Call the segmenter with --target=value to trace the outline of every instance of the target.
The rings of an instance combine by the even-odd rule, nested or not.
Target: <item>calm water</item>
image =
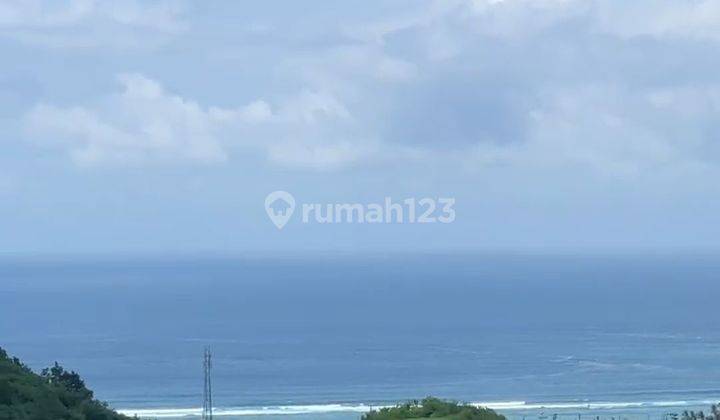
[[[183,413],[202,404],[202,347],[210,345],[215,357],[214,382],[216,406],[226,414],[251,420],[257,412],[276,413],[257,418],[289,418],[278,413],[307,413],[294,419],[356,419],[367,406],[432,395],[470,401],[500,403],[499,410],[514,415],[548,413],[625,413],[658,415],[720,400],[720,258],[655,256],[597,257],[476,256],[453,257],[427,256],[306,259],[182,260],[87,262],[0,262],[0,345],[38,369],[56,360],[80,372],[99,397],[115,407],[157,416]]]

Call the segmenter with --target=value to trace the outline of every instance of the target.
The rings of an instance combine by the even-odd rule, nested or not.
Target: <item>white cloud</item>
[[[350,118],[350,114],[346,107],[334,97],[326,93],[313,91],[304,91],[299,94],[285,99],[284,103],[281,106],[280,113],[282,119],[290,123],[297,123],[314,124],[324,119],[337,119],[346,120]]]
[[[272,117],[272,111],[270,105],[266,102],[262,100],[256,100],[244,107],[237,109],[225,109],[216,107],[212,107],[209,109],[209,113],[212,119],[221,122],[225,122],[238,121],[248,123],[259,123],[269,121]]]
[[[122,74],[118,79],[123,88],[122,93],[110,95],[89,106],[60,107],[46,104],[38,104],[25,116],[24,125],[29,136],[38,144],[67,151],[72,160],[79,165],[134,164],[221,163],[227,161],[232,150],[238,148],[260,151],[277,164],[316,169],[333,169],[367,158],[377,146],[371,142],[351,142],[343,139],[355,123],[347,108],[333,96],[326,93],[307,90],[280,98],[275,112],[269,102],[257,100],[238,108],[203,107],[195,101],[168,92],[156,81],[139,74]]]
[[[39,139],[46,145],[66,148],[76,163],[87,165],[110,163],[124,164],[129,163],[174,162],[178,161],[208,163],[226,161],[227,154],[219,137],[224,124],[230,122],[252,122],[263,118],[268,111],[266,103],[258,102],[236,109],[204,109],[196,102],[168,93],[155,81],[138,74],[125,74],[118,78],[124,89],[120,94],[112,95],[93,107],[76,107],[64,108],[43,104],[37,105],[26,117],[25,125],[32,136]]]
[[[356,120],[345,104],[332,94],[320,91],[304,90],[296,94],[287,96],[279,100],[278,111],[267,128],[271,131],[265,134],[268,156],[272,162],[285,166],[318,170],[334,170],[372,159],[378,155],[382,145],[370,135],[368,130],[361,121]]]
[[[585,24],[588,30],[606,34],[624,37],[645,36],[663,38],[690,38],[720,40],[720,3],[714,0],[702,0],[682,2],[671,0],[639,0],[631,1],[595,0],[474,0],[469,15],[474,19],[480,31],[497,35],[526,36],[562,23],[574,20]]]
[[[371,107],[375,104],[392,104],[383,117],[387,122],[381,135],[385,150],[393,150],[388,144],[401,143],[414,148],[434,160],[463,161],[473,166],[508,165],[519,168],[535,167],[572,168],[582,166],[604,174],[625,175],[692,167],[716,166],[720,160],[720,149],[717,144],[718,86],[720,81],[712,69],[718,60],[706,57],[707,46],[720,41],[720,4],[714,1],[675,2],[670,0],[626,2],[603,0],[476,0],[432,3],[422,10],[361,25],[349,32],[377,56],[401,60],[415,70],[407,88],[381,87],[355,75],[349,77],[340,59],[326,64],[323,80],[332,80],[331,86],[358,85],[356,90],[338,90]]]
[[[137,75],[122,77],[123,92],[80,107],[37,106],[29,116],[35,131],[53,135],[78,163],[135,162],[221,162],[231,159],[235,148],[252,150],[281,165],[315,169],[336,169],[365,162],[428,159],[456,163],[458,157],[480,167],[494,164],[551,167],[583,165],[603,173],[635,173],[673,166],[712,164],[720,158],[715,146],[718,95],[715,59],[705,53],[705,47],[717,44],[720,8],[715,2],[572,0],[440,0],[359,22],[348,13],[332,29],[302,31],[313,24],[277,28],[275,21],[258,28],[263,46],[237,47],[242,63],[272,63],[265,86],[250,86],[259,98],[242,107],[201,106],[194,100],[166,92],[156,81]],[[43,3],[12,3],[0,13],[0,27],[48,29],[81,25],[142,28],[168,34],[182,27],[177,10],[162,1],[151,13],[135,2],[107,3],[86,0],[57,11]],[[236,49],[235,37],[226,45],[226,33],[198,25],[190,28],[226,48]],[[277,91],[290,86],[291,93]]]
[[[110,1],[104,0],[62,0],[58,1],[38,0],[5,0],[0,6],[0,23],[1,27],[18,28],[26,27],[41,28],[55,28],[76,26],[95,20],[99,20],[138,27],[144,27],[169,31],[178,29],[177,14],[177,3],[162,1],[150,3],[133,0]]]
[[[714,0],[702,0],[683,2],[668,0],[644,0],[628,2],[596,1],[592,9],[592,13],[597,29],[601,31],[625,37],[646,36],[665,38],[691,38],[712,40],[716,41],[720,40],[720,3]]]
[[[116,47],[120,48],[137,47],[148,47],[182,31],[186,27],[181,18],[183,2],[164,0],[149,2],[134,0],[7,0],[0,3],[0,35],[27,43],[57,48]]]
[[[546,93],[540,106],[531,112],[531,121],[527,139],[509,144],[478,143],[472,147],[472,151],[461,158],[472,166],[487,166],[508,165],[525,168],[582,167],[610,176],[629,176],[660,171],[694,168],[699,169],[712,167],[720,156],[720,149],[715,145],[716,139],[704,133],[720,110],[720,92],[717,88],[707,92],[684,88],[665,91],[636,92],[609,85],[579,87]]]
[[[335,170],[371,158],[376,155],[381,155],[376,145],[366,139],[359,141],[337,141],[327,144],[315,144],[295,138],[272,146],[269,151],[269,156],[274,162],[291,167],[306,168],[317,170]]]

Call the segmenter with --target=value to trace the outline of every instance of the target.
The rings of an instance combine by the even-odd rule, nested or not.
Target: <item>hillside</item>
[[[397,420],[404,419],[413,420],[431,418],[437,420],[505,420],[505,417],[496,413],[492,410],[438,399],[429,397],[421,401],[414,401],[391,408],[385,408],[378,410],[374,410],[362,416],[362,420]]]
[[[74,372],[68,372],[56,363],[53,367],[44,370],[39,374],[34,373],[17,358],[8,356],[7,352],[0,347],[0,420],[128,420],[129,418],[116,413],[110,409],[105,404],[94,399],[93,392],[88,389],[78,374]]]

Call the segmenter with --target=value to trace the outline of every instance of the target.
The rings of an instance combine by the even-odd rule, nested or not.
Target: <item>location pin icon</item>
[[[278,229],[282,229],[290,219],[295,209],[295,201],[293,196],[289,193],[285,191],[274,191],[267,196],[265,200],[265,209],[270,219]]]

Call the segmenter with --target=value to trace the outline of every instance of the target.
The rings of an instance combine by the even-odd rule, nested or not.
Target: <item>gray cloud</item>
[[[203,107],[180,90],[172,94],[164,92],[151,108],[117,101],[109,112],[96,102],[73,108],[39,104],[29,116],[38,132],[44,128],[64,133],[75,161],[138,160],[148,162],[163,160],[232,162],[235,150],[250,149],[280,165],[314,169],[336,169],[365,163],[414,161],[424,159],[481,166],[490,164],[554,166],[588,165],[602,173],[625,173],[688,165],[713,166],[717,163],[717,101],[720,9],[714,2],[540,0],[411,2],[376,15],[344,9],[309,15],[301,23],[285,12],[252,5],[254,18],[235,31],[223,21],[197,21],[189,27],[179,23],[190,18],[168,4],[76,2],[65,8],[11,3],[0,12],[0,27],[41,32],[102,26],[103,21],[120,28],[142,28],[175,37],[177,44],[202,38],[213,41],[187,52],[202,57],[232,57],[247,66],[273,63],[263,84],[251,86],[257,97],[239,108],[208,103]],[[117,121],[118,107],[135,116],[126,121]],[[253,112],[264,115],[263,121],[247,122]],[[210,12],[200,7],[197,15]]]

